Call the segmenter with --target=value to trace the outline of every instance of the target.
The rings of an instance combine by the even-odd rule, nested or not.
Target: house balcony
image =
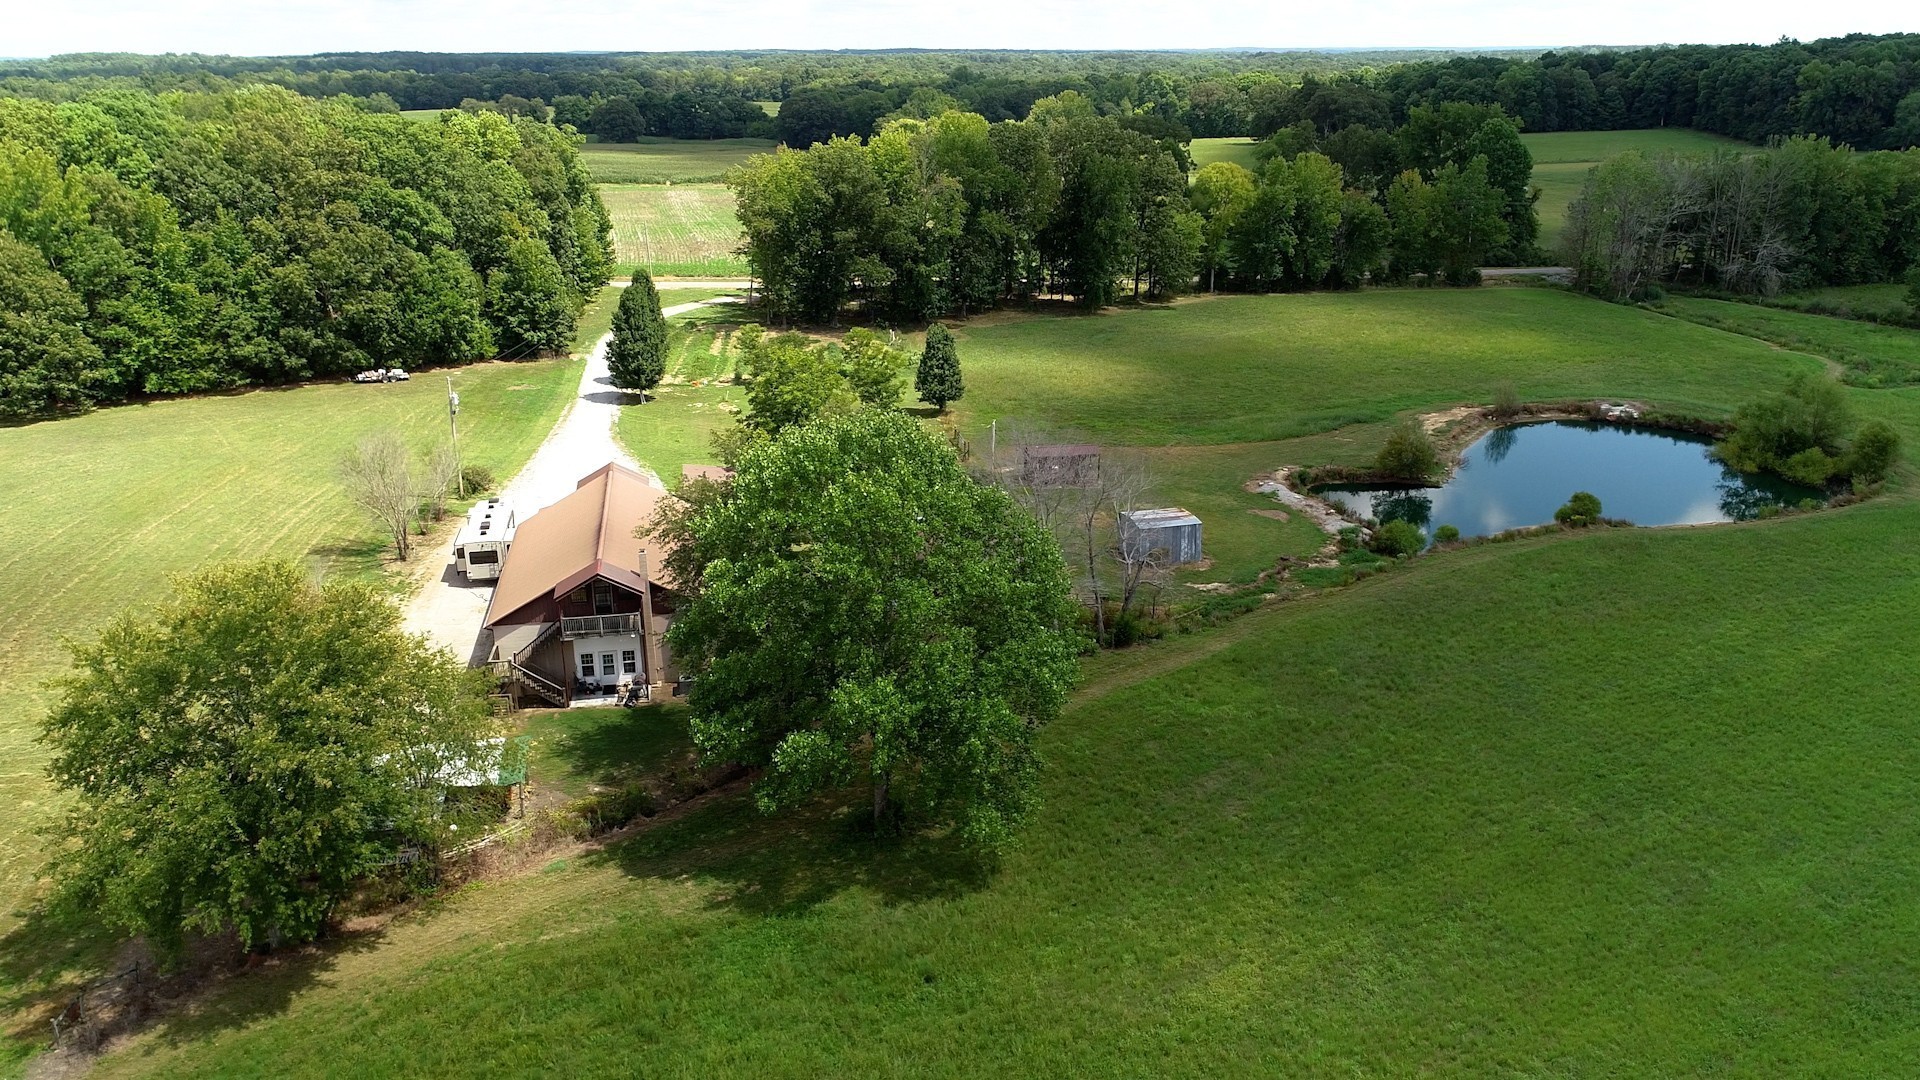
[[[637,613],[566,617],[561,620],[561,634],[564,639],[569,640],[584,637],[594,637],[639,632],[641,615]]]

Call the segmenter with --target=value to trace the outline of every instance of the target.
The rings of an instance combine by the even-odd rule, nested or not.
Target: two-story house
[[[677,678],[663,639],[674,609],[673,588],[662,579],[661,557],[651,541],[638,538],[666,493],[629,468],[610,463],[581,480],[571,494],[519,522],[484,620],[492,640],[489,664],[519,703],[562,707],[580,699],[607,696],[623,685],[641,686],[652,699],[670,693]]]

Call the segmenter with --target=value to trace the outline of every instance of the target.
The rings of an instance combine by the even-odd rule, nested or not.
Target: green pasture
[[[703,277],[743,277],[749,271],[745,260],[734,252],[742,242],[732,191],[719,184],[689,184],[685,185],[602,185],[600,191],[612,221],[616,258],[625,273],[636,267],[647,269],[656,276]]]
[[[1920,744],[1911,706],[1920,677],[1904,659],[1920,647],[1920,507],[1904,484],[1848,509],[1704,529],[1602,530],[1438,553],[1345,588],[1271,604],[1222,628],[1090,659],[1076,702],[1041,738],[1044,808],[1016,851],[994,866],[972,862],[938,838],[876,844],[851,828],[857,805],[768,820],[737,796],[514,880],[472,888],[324,951],[251,972],[102,1061],[100,1075],[414,1076],[512,1072],[764,1075],[1892,1075],[1920,1053],[1902,956],[1920,924]],[[1225,298],[1091,316],[993,315],[956,328],[968,388],[954,415],[980,454],[988,421],[1140,448],[1176,500],[1203,514],[1215,580],[1247,580],[1278,555],[1318,544],[1300,520],[1277,521],[1241,483],[1285,463],[1366,461],[1396,415],[1487,399],[1502,380],[1528,398],[1629,397],[1717,416],[1823,361],[1755,338],[1553,290],[1487,288]],[[618,434],[642,460],[672,477],[740,392],[725,380],[729,311],[707,309],[677,324],[669,381],[650,403],[625,409]],[[536,768],[565,793],[617,782],[678,746],[670,714],[534,717]],[[1888,418],[1920,448],[1920,389],[1847,390],[1862,415]]]
[[[49,698],[42,685],[62,667],[61,635],[86,637],[125,606],[153,602],[166,592],[169,576],[224,560],[280,556],[304,560],[319,574],[369,576],[379,573],[387,551],[377,528],[347,501],[334,476],[339,459],[356,440],[373,429],[398,428],[423,449],[446,436],[446,374],[461,395],[461,447],[464,458],[509,477],[533,452],[572,395],[581,367],[576,361],[535,361],[420,372],[408,383],[360,386],[343,382],[117,407],[74,418],[0,429],[0,509],[14,525],[0,551],[0,656],[0,805],[0,927],[10,927],[30,894],[43,849],[32,831],[49,821],[55,805],[42,773],[47,758],[33,738]]]
[[[1079,432],[1092,441],[1150,446],[1264,442],[1327,431],[1350,424],[1382,421],[1408,410],[1489,401],[1497,383],[1511,381],[1524,398],[1598,396],[1634,398],[1711,414],[1780,383],[1793,370],[1817,370],[1816,362],[1655,314],[1555,290],[1516,288],[1471,290],[1417,289],[1196,299],[1169,307],[1055,318],[996,316],[957,329],[968,391],[954,409],[977,443],[990,420]]]
[[[1837,512],[1704,530],[1610,530],[1446,553],[1309,601],[1273,604],[1222,629],[1089,662],[1089,682],[1062,721],[1043,734],[1044,808],[1019,849],[996,867],[973,864],[937,842],[877,845],[850,834],[845,810],[768,821],[738,798],[512,882],[470,891],[313,960],[262,971],[105,1061],[100,1075],[410,1076],[522,1071],[664,1075],[1552,1075],[1895,1075],[1920,1053],[1904,953],[1920,926],[1920,746],[1910,705],[1920,677],[1903,658],[1920,646],[1920,531],[1903,496]],[[1895,391],[1907,432],[1918,436],[1914,391]]]
[[[1533,183],[1541,192],[1537,206],[1541,223],[1540,245],[1557,258],[1556,246],[1564,228],[1568,209],[1583,188],[1587,174],[1597,165],[1623,152],[1702,154],[1723,150],[1738,150],[1748,145],[1720,136],[1684,128],[1642,129],[1638,130],[1530,133],[1521,136],[1534,159]]]
[[[1523,133],[1522,138],[1537,165],[1545,163],[1598,163],[1625,152],[1693,154],[1724,150],[1737,151],[1750,145],[1737,140],[1711,133],[1676,127],[1647,129],[1565,132]]]
[[[1195,138],[1187,146],[1195,170],[1217,161],[1230,161],[1241,165],[1251,171],[1258,172],[1261,166],[1255,155],[1260,140],[1242,137],[1225,138]]]
[[[1832,361],[1846,382],[1865,387],[1909,386],[1920,382],[1920,331],[1744,303],[1701,298],[1673,296],[1655,305],[1656,309],[1676,317]]]
[[[588,142],[580,151],[582,161],[597,182],[604,184],[674,184],[718,181],[732,168],[755,154],[771,152],[776,144],[770,140],[750,139],[681,140],[662,137],[644,137],[633,143]]]

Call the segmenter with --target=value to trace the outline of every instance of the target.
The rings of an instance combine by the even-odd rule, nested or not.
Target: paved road
[[[601,337],[583,371],[577,395],[525,467],[503,488],[502,495],[522,520],[574,490],[580,478],[612,461],[640,470],[655,486],[663,486],[657,475],[637,463],[615,439],[614,428],[621,406],[634,396],[611,385],[607,352],[611,334]],[[403,627],[409,632],[422,634],[435,644],[474,664],[486,659],[480,628],[493,590],[486,584],[470,584],[453,568],[451,543],[422,568],[423,582],[404,610]],[[710,303],[735,302],[730,297],[669,306],[662,312],[670,318]]]
[[[1573,275],[1572,268],[1544,266],[1542,267],[1482,267],[1481,272],[1483,279],[1493,279],[1523,277],[1541,277],[1553,280],[1571,280]]]

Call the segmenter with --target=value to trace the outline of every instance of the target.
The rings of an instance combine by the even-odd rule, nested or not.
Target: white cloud
[[[1610,5],[1541,3],[1537,0],[1378,0],[1372,3],[1167,4],[1119,0],[989,0],[945,5],[906,0],[794,0],[778,3],[761,0],[575,0],[538,6],[519,0],[173,0],[71,0],[63,4],[10,0],[0,28],[0,56],[36,56],[79,51],[208,52],[254,55],[396,49],[442,51],[598,51],[779,48],[961,48],[1106,49],[1245,47],[1443,47],[1770,41],[1785,36],[1807,39],[1856,32],[1879,33],[1912,30],[1909,5],[1880,2],[1838,2],[1622,0]]]

